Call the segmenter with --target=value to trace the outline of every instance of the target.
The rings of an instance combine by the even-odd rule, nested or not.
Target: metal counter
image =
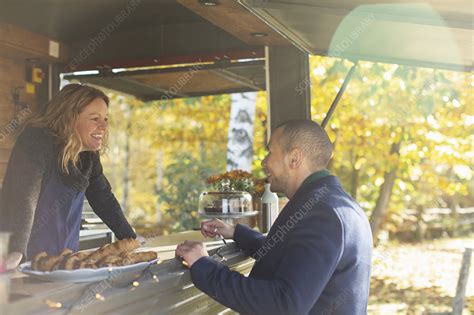
[[[213,300],[192,285],[189,270],[179,261],[173,257],[175,244],[155,247],[163,261],[153,265],[141,272],[115,274],[108,279],[92,283],[46,282],[17,273],[12,277],[10,301],[6,306],[5,314],[176,314],[200,314],[235,313]],[[231,243],[225,246],[220,242],[213,241],[206,243],[210,256],[242,274],[248,274],[254,261]],[[181,238],[190,239],[189,235],[184,234]],[[174,238],[174,244],[180,243]],[[154,243],[163,243],[159,240]]]

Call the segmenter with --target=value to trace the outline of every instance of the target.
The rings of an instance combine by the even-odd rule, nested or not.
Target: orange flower
[[[218,175],[214,175],[210,176],[207,180],[208,185],[209,184],[213,184],[221,180],[221,177]]]
[[[237,169],[226,173],[227,176],[232,179],[238,179],[249,178],[253,178],[252,174],[251,174],[247,172],[242,170]]]
[[[239,190],[247,191],[252,193],[257,191],[257,195],[263,193],[264,189],[264,180],[258,180],[250,173],[242,170],[236,169],[219,175],[215,175],[211,176],[207,179],[207,183],[211,185],[216,189],[220,189],[221,182],[225,179],[228,179],[230,182],[230,186],[232,189]]]
[[[263,193],[265,189],[265,180],[263,179],[257,179],[255,182],[255,190],[256,194],[260,195],[263,194]]]

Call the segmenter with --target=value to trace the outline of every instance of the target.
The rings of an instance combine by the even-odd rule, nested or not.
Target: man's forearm
[[[234,236],[233,238],[237,246],[242,249],[246,251],[249,255],[253,256],[258,249],[260,249],[266,237],[261,233],[252,229],[245,225],[237,224],[235,228]]]

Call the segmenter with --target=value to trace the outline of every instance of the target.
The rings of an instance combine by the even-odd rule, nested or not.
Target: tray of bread
[[[140,243],[134,239],[124,239],[113,243],[104,245],[96,250],[74,252],[70,249],[66,249],[57,256],[51,256],[44,252],[39,253],[29,262],[25,262],[18,267],[19,271],[31,276],[44,280],[51,281],[84,282],[98,281],[117,276],[125,272],[139,272],[147,267],[151,264],[159,262],[157,251],[146,251],[139,249]]]

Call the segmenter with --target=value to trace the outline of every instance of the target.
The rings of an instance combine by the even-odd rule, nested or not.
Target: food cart
[[[17,127],[26,116],[50,99],[59,90],[61,73],[68,78],[108,88],[146,100],[158,100],[239,92],[266,90],[268,95],[270,129],[289,118],[310,118],[309,78],[308,54],[329,55],[357,61],[366,60],[468,71],[472,71],[472,5],[470,1],[439,1],[421,0],[414,4],[403,2],[394,5],[392,1],[340,1],[310,0],[287,1],[269,0],[175,0],[84,1],[39,0],[3,2],[0,18],[0,178],[3,178]],[[167,313],[186,314],[196,312],[217,313],[226,309],[192,286],[188,270],[174,256],[174,247],[185,239],[200,240],[198,232],[188,232],[151,240],[146,244],[159,252],[160,262],[137,273],[124,273],[116,278],[92,283],[47,282],[14,272],[7,274],[11,281],[9,303],[1,306],[10,314],[72,314],[84,311],[91,313]],[[208,243],[211,255],[239,272],[248,273],[253,261],[231,244],[223,247],[219,240]],[[345,88],[342,88],[331,108],[331,114]],[[96,235],[111,236],[98,231]]]

